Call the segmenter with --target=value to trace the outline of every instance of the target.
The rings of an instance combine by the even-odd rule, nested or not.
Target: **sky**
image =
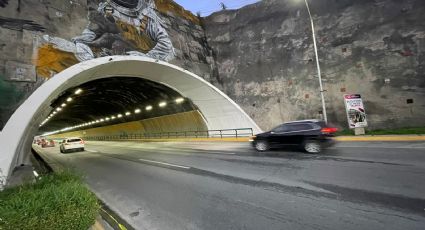
[[[195,15],[197,12],[201,12],[201,15],[204,16],[210,15],[212,13],[221,9],[220,3],[222,2],[226,5],[228,9],[235,9],[240,8],[243,6],[260,1],[258,0],[173,0],[182,6],[186,9],[192,11]]]

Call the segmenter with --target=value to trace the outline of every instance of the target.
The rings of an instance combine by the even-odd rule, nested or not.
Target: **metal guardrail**
[[[147,133],[128,133],[117,135],[95,136],[88,136],[82,137],[86,140],[99,141],[128,140],[147,139],[158,139],[181,138],[222,138],[233,137],[237,138],[244,137],[249,137],[253,135],[253,128],[241,128],[239,129],[228,129],[216,130],[194,131],[189,131],[169,132]]]

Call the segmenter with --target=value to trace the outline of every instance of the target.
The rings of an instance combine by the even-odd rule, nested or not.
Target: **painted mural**
[[[107,0],[99,3],[97,9],[89,11],[88,16],[89,22],[87,26],[80,35],[76,36],[69,41],[63,38],[46,35],[43,36],[43,43],[38,50],[38,55],[34,62],[38,76],[49,78],[55,74],[79,62],[101,57],[115,55],[126,55],[145,56],[165,61],[169,61],[173,59],[175,55],[173,46],[170,37],[166,31],[164,23],[156,12],[156,6],[154,0]]]

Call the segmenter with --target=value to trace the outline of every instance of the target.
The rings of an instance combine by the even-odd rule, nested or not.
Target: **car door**
[[[289,130],[288,131],[288,126],[287,124],[283,124],[279,126],[270,131],[270,144],[275,147],[278,147],[284,145],[288,142],[287,137],[287,135],[286,135]]]
[[[303,143],[308,134],[313,128],[310,124],[302,123],[298,124],[290,124],[288,125],[288,129],[289,131],[285,134],[286,136],[286,145],[299,145]]]

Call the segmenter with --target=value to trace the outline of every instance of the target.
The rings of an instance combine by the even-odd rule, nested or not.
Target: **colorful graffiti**
[[[69,41],[61,38],[47,35],[43,36],[43,43],[39,49],[35,64],[38,76],[48,78],[68,67],[79,62],[101,57],[115,55],[127,55],[144,56],[166,61],[174,59],[174,49],[165,27],[164,23],[159,16],[155,13],[156,6],[153,0],[108,0],[100,3],[96,10],[89,11],[89,22],[82,34],[73,38]]]

